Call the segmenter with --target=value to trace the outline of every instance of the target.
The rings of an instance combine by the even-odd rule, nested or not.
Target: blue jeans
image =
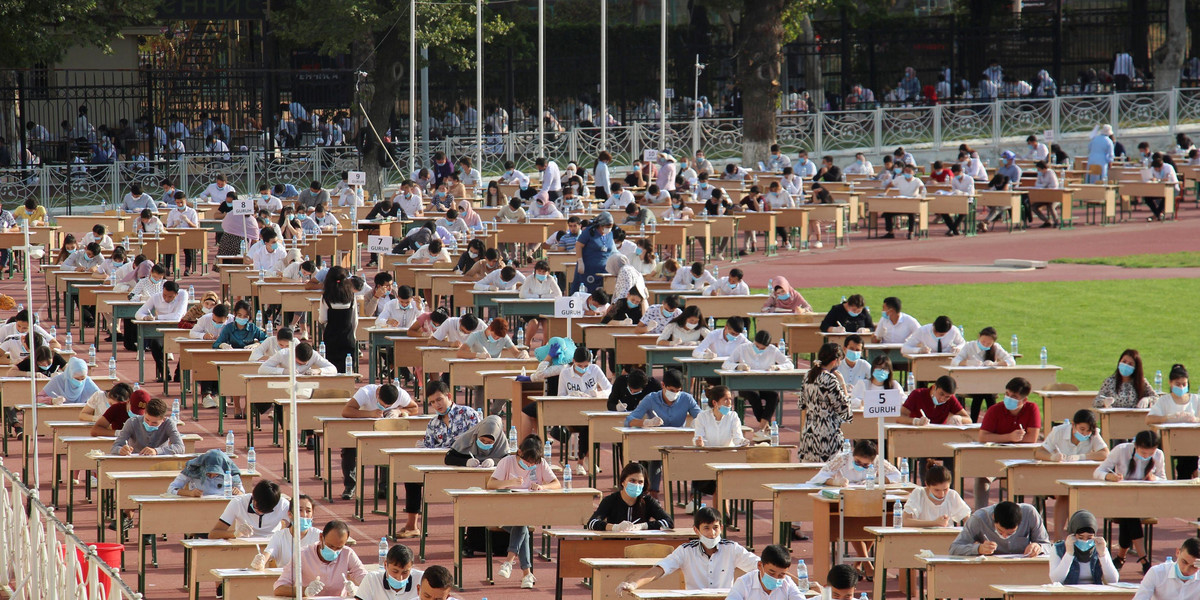
[[[508,552],[517,555],[520,568],[524,570],[532,568],[531,551],[529,529],[527,526],[516,526],[512,527],[504,527],[510,536],[508,548]]]

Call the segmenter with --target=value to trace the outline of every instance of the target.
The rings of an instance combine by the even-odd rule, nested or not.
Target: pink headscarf
[[[780,300],[773,289],[767,291],[770,295],[763,309],[772,309],[778,312],[794,312],[797,308],[801,308],[805,310],[811,310],[811,306],[790,284],[786,278],[782,277],[775,277],[774,286],[781,289],[781,294],[787,296],[787,300]]]
[[[482,228],[482,221],[479,215],[473,209],[471,202],[466,199],[461,199],[457,204],[459,214],[466,226],[473,229]]]

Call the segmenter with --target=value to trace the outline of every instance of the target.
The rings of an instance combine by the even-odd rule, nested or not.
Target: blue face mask
[[[396,590],[403,590],[407,588],[410,578],[406,578],[402,580],[398,580],[394,578],[387,574],[386,578],[387,584],[391,589]]]
[[[1182,581],[1189,581],[1195,578],[1196,576],[1195,574],[1188,576],[1184,576],[1181,571],[1178,562],[1176,562],[1174,568],[1175,576]]]
[[[930,397],[930,398],[935,407],[940,406],[946,402],[944,401],[939,401],[936,395],[934,395],[931,390]]]
[[[582,375],[586,373],[587,369],[586,367],[580,367],[576,365],[572,367],[577,374]]]
[[[982,342],[978,341],[977,340],[977,345],[980,351],[985,352],[989,351],[991,349],[991,345],[987,345],[985,346]]]
[[[627,305],[631,308],[636,308],[641,305],[640,304],[640,300],[635,300],[631,298],[627,298]]]
[[[523,459],[519,459],[519,464],[524,470],[529,471],[534,471],[537,467],[537,463],[526,463]]]
[[[1090,434],[1085,436],[1081,434],[1076,430],[1073,434],[1075,439],[1078,443],[1082,443],[1090,440],[1091,436]]]
[[[851,464],[854,470],[858,472],[864,472],[868,470],[868,467],[861,465],[857,462],[852,460]]]
[[[756,343],[753,347],[754,351],[756,354],[760,354],[764,352],[766,348],[760,348]]]
[[[1005,408],[1011,411],[1017,409],[1020,405],[1020,400],[1006,395],[1003,400]]]
[[[152,426],[143,420],[143,423],[142,421],[143,426],[147,432],[153,432],[159,429],[160,426]]]
[[[890,371],[885,370],[881,369],[874,369],[872,373],[873,378],[881,382],[886,380],[890,374]]]
[[[1074,543],[1076,549],[1086,552],[1091,551],[1095,545],[1094,539],[1090,539],[1085,541],[1081,540],[1076,540]]]
[[[904,173],[903,176],[905,180],[910,180],[913,178],[913,174],[909,173]]]
[[[726,406],[720,406],[718,409],[719,414],[723,416],[730,414],[731,411],[730,407]]]
[[[1135,367],[1136,366],[1121,362],[1123,363],[1119,363],[1117,368],[1120,375],[1124,377],[1129,377],[1133,375],[1135,371]]]
[[[234,317],[235,323],[239,326],[243,327],[249,325],[249,318]]]
[[[635,249],[635,255],[638,256],[642,255],[643,251],[643,249],[639,247]]]
[[[313,518],[308,518],[300,517],[298,523],[301,531],[305,531],[312,528],[313,524]]]
[[[490,444],[484,444],[481,440],[477,439],[476,444],[479,449],[485,452],[491,451],[495,444],[494,443]]]
[[[134,418],[136,416],[131,410],[127,408],[127,414],[130,419]]]
[[[1153,455],[1149,456],[1150,457],[1145,457],[1135,451],[1133,455],[1135,459],[1136,459],[1140,462],[1146,462],[1150,461],[1153,457]]]
[[[1172,394],[1180,397],[1185,396],[1189,393],[1189,386],[1186,385],[1182,386],[1172,385],[1171,390]]]
[[[862,311],[855,312],[848,310],[847,311],[848,315],[852,318],[856,318],[860,316],[862,312]]]
[[[768,591],[773,591],[779,587],[782,583],[782,579],[777,579],[765,573],[761,575],[762,586]]]
[[[644,484],[636,484],[631,482],[625,484],[624,489],[625,491],[630,497],[637,498],[641,496],[643,492],[644,488]]]
[[[791,297],[790,293],[786,294],[782,294],[778,296],[777,295],[777,300],[785,302],[791,299]]]
[[[861,357],[861,351],[851,350],[846,350],[845,355],[846,359],[852,362],[857,362]]]
[[[327,562],[334,562],[338,557],[341,551],[335,551],[323,545],[322,545],[320,549],[320,554],[323,559]]]
[[[546,280],[548,276],[547,274],[535,274],[537,281],[542,282],[546,281]]]

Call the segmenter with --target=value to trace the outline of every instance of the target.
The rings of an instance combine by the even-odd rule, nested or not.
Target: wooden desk
[[[638,462],[659,460],[660,456],[659,448],[665,446],[683,446],[690,445],[695,434],[694,428],[688,427],[659,427],[649,428],[627,427],[618,427],[614,429],[622,436],[622,443],[624,458],[627,462]]]
[[[1154,482],[1136,481],[1111,482],[1089,479],[1085,480],[1061,480],[1060,484],[1067,486],[1071,513],[1085,507],[1099,519],[1130,518],[1142,518],[1149,515],[1162,519],[1172,517],[1190,521],[1196,518],[1195,498],[1198,487],[1194,480],[1177,481],[1171,480]]]
[[[1194,457],[1200,454],[1200,424],[1194,423],[1165,423],[1165,424],[1150,426],[1161,435],[1161,444],[1166,460],[1167,476],[1173,479],[1177,477],[1173,458]]]
[[[807,482],[819,472],[824,464],[810,463],[742,463],[708,463],[707,467],[715,473],[716,489],[713,498],[714,505],[720,504],[723,515],[729,516],[724,502],[742,500],[750,501],[746,527],[746,546],[753,549],[753,502],[773,502],[772,491],[763,484],[798,484]]]
[[[227,505],[230,500],[223,497],[205,497],[195,498],[179,497],[167,498],[156,496],[136,496],[131,499],[138,505],[138,591],[143,594],[145,589],[146,543],[147,535],[176,534],[193,534],[208,533]]]
[[[925,528],[903,527],[865,527],[866,531],[875,536],[875,556],[874,597],[882,599],[886,597],[887,585],[887,569],[919,569],[924,566],[916,560],[916,555],[927,549],[937,554],[948,554],[952,543],[961,531],[961,527],[935,527]]]
[[[338,416],[316,417],[322,432],[321,439],[322,448],[317,458],[319,462],[323,456],[325,464],[324,491],[327,502],[332,502],[333,460],[334,449],[356,448],[356,442],[352,432],[375,431],[382,426],[392,428],[388,431],[403,431],[423,435],[431,416],[421,415],[422,416],[384,419],[345,418]],[[397,447],[409,447],[406,443]]]
[[[769,295],[749,295],[745,296],[683,296],[686,306],[698,306],[706,317],[711,316],[718,319],[725,319],[735,316],[743,316],[761,309],[769,299]]]
[[[1074,188],[1060,188],[1056,189],[1044,188],[1025,188],[1020,189],[1028,194],[1030,205],[1047,204],[1047,210],[1051,210],[1054,204],[1061,204],[1061,215],[1060,228],[1068,228],[1072,226],[1073,192]]]
[[[833,545],[838,539],[840,507],[840,499],[826,497],[818,493],[813,493],[808,496],[813,507],[813,566],[809,571],[810,580],[814,580],[824,585],[826,581],[825,577],[832,565]],[[867,531],[867,527],[890,525],[892,511],[890,505],[897,500],[907,500],[907,491],[902,491],[900,486],[888,485],[883,514],[879,516],[846,518],[841,539],[847,541],[874,541],[874,535]]]
[[[482,467],[467,467],[436,465],[415,465],[411,468],[419,473],[424,485],[421,507],[421,529],[419,559],[424,562],[427,537],[430,524],[429,504],[451,504],[451,498],[444,491],[448,489],[456,489],[485,488],[488,480],[494,472],[494,468]]]
[[[582,412],[587,421],[589,439],[593,447],[589,455],[593,466],[589,471],[589,484],[596,487],[596,473],[599,462],[601,444],[607,443],[612,445],[612,464],[609,469],[613,473],[614,485],[619,484],[616,480],[623,465],[622,456],[622,448],[623,436],[619,429],[624,427],[625,418],[631,413],[627,411],[586,411]]]
[[[1045,389],[1055,382],[1057,373],[1062,367],[1051,365],[1044,367],[1036,365],[1019,365],[1008,367],[961,366],[943,366],[943,370],[956,380],[958,395],[962,396],[974,394],[994,394],[1003,390],[1008,381],[1016,377],[1022,377],[1030,381],[1033,389]]]
[[[655,558],[581,558],[579,562],[589,569],[592,582],[591,600],[619,600],[616,587],[630,576],[639,573],[658,564],[661,559]],[[681,569],[646,586],[646,589],[638,589],[635,594],[645,593],[654,590],[680,590],[685,587]],[[724,593],[718,596],[723,600],[728,593]]]
[[[944,367],[948,367],[956,353],[928,353],[926,354],[905,354],[912,376],[916,378],[916,381],[922,384],[933,382],[939,377],[946,374]]]
[[[1002,594],[1004,600],[1129,600],[1137,593],[1137,587],[1119,587],[1108,585],[1099,586],[1093,585],[1080,586],[1072,585],[1028,585],[994,584],[991,589]]]
[[[964,481],[967,477],[979,478],[984,477],[995,478],[1004,477],[1004,469],[998,461],[1011,460],[1032,459],[1035,449],[1041,446],[1041,443],[1025,444],[1008,444],[970,442],[945,444],[953,451],[955,462],[955,475],[958,480],[957,490],[965,490]]]
[[[1147,429],[1146,418],[1150,409],[1128,408],[1101,408],[1095,409],[1099,416],[1099,426],[1104,436],[1110,444],[1114,444],[1116,440],[1132,440],[1138,432]]]
[[[189,566],[184,577],[190,600],[200,600],[199,586],[200,582],[218,582],[223,579],[213,573],[219,569],[233,567],[237,565],[248,566],[261,549],[265,547],[270,540],[270,537],[258,537],[227,539],[188,539],[180,541],[186,553],[184,562]]]
[[[674,499],[674,487],[669,484],[676,482],[686,482],[715,479],[715,474],[708,463],[734,464],[746,462],[748,446],[731,446],[717,447],[684,445],[686,446],[663,446],[659,448],[662,464],[662,480],[666,487],[666,501],[664,507],[674,519],[674,507],[678,499]],[[796,446],[788,446],[789,450],[794,451]]]
[[[591,578],[593,573],[592,569],[583,563],[581,559],[610,558],[623,558],[625,549],[630,546],[647,543],[663,544],[676,547],[696,537],[692,527],[680,527],[676,529],[630,532],[596,531],[584,529],[547,529],[552,544],[557,539],[558,545],[556,563],[556,598],[561,598],[564,578]]]
[[[865,202],[868,215],[868,230],[872,229],[878,217],[883,213],[889,213],[905,215],[915,215],[917,222],[916,233],[918,237],[928,237],[929,201],[927,197],[911,197],[876,195],[867,197]]]
[[[233,568],[229,569],[213,569],[209,572],[220,581],[224,592],[230,598],[255,598],[272,595],[274,591],[274,583],[282,575],[282,568],[269,568],[264,571],[259,571],[247,568]]]
[[[918,426],[898,424],[885,424],[885,430],[887,459],[898,465],[896,461],[902,457],[915,458],[935,458],[946,457],[952,454],[946,449],[946,444],[961,443],[971,443],[978,439],[980,424],[958,425],[936,425]]]
[[[1164,218],[1168,220],[1174,219],[1175,215],[1176,196],[1175,184],[1156,182],[1128,181],[1120,181],[1119,186],[1119,192],[1122,197],[1164,197]]]
[[[1057,462],[1028,459],[1000,461],[1008,482],[1008,493],[1010,498],[1026,496],[1066,496],[1069,490],[1058,481],[1065,480],[1090,478],[1101,462],[1095,461]]]
[[[380,451],[386,459],[389,467],[388,471],[389,483],[388,487],[389,535],[394,536],[396,532],[397,502],[397,486],[406,483],[423,483],[424,479],[423,474],[411,468],[418,465],[437,466],[443,466],[447,450],[439,448],[390,448]]]
[[[426,435],[423,429],[416,431],[355,431],[349,432],[357,452],[357,484],[355,494],[357,511],[356,515],[362,520],[365,515],[365,498],[368,494],[375,499],[378,507],[377,496],[369,491],[374,488],[365,485],[365,473],[367,467],[382,467],[388,465],[389,457],[383,454],[383,451],[395,448],[418,448]],[[332,480],[333,474],[330,470],[326,479]]]
[[[1045,555],[1032,558],[1008,558],[947,556],[943,555],[926,558],[917,556],[917,560],[927,572],[928,587],[927,598],[972,598],[985,597],[993,593],[990,583],[1000,581],[1018,584],[1035,584],[1043,582],[1047,579],[1049,560]]]
[[[1034,393],[1040,396],[1043,402],[1042,413],[1042,421],[1043,437],[1049,434],[1052,427],[1066,420],[1071,420],[1076,412],[1081,409],[1092,409],[1094,399],[1098,395],[1099,391],[1058,391],[1040,390],[1035,388]]]

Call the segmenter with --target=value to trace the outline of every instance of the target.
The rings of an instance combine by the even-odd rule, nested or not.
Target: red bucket
[[[95,548],[98,558],[115,570],[120,571],[122,556],[125,548],[123,544],[108,543],[87,544]],[[77,559],[80,565],[77,571],[78,582],[85,583],[90,574],[84,550],[80,548],[76,548]],[[97,577],[101,590],[107,590],[110,583],[110,578],[105,572],[98,572]],[[65,555],[65,547],[60,545],[60,555]]]

